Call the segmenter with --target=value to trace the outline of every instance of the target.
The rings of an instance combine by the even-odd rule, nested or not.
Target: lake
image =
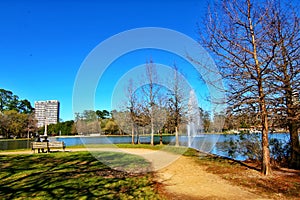
[[[215,145],[217,144],[221,144],[226,141],[233,140],[238,140],[240,135],[229,134],[231,135],[223,134],[202,134],[194,137],[190,139],[190,143],[188,136],[179,136],[179,142],[181,146],[189,146],[192,148],[202,151],[222,156],[230,157],[226,151],[221,146],[223,145]],[[78,145],[93,144],[127,144],[131,143],[131,136],[99,136],[95,137],[60,137],[50,138],[51,140],[64,141],[68,148],[69,147]],[[282,142],[283,144],[287,144],[289,141],[289,134],[285,133],[274,133],[269,135],[269,139],[275,138]],[[163,136],[163,144],[175,145],[175,136]],[[150,136],[140,136],[140,142],[143,144],[150,144]],[[155,135],[154,140],[154,144],[159,144],[160,138],[159,136]],[[240,155],[236,155],[234,159],[241,160],[245,160],[246,158]]]
[[[181,146],[189,146],[192,148],[202,151],[222,156],[230,157],[228,154],[227,149],[222,148],[222,144],[226,141],[232,140],[236,142],[239,138],[239,135],[229,134],[231,135],[221,134],[202,134],[188,139],[188,136],[179,136],[179,141]],[[72,137],[68,136],[66,137],[50,137],[49,140],[52,141],[64,141],[67,147],[70,147],[78,145],[93,144],[131,144],[131,136],[106,136],[84,137]],[[30,144],[31,140],[0,140],[0,150],[28,149],[30,148]],[[289,134],[285,133],[272,133],[274,134],[269,134],[269,138],[275,138],[282,142],[283,144],[287,144],[289,141]],[[175,144],[175,136],[171,136],[163,136],[163,143],[173,145]],[[140,142],[144,144],[150,144],[150,136],[140,136]],[[159,144],[160,138],[158,135],[155,135],[154,140],[155,144]],[[236,155],[234,158],[238,160],[245,160],[246,158],[240,155]]]

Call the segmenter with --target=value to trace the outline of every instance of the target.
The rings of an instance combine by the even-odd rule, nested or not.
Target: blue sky
[[[10,1],[0,1],[0,64],[1,70],[0,87],[11,91],[22,99],[28,99],[34,106],[34,101],[55,99],[61,101],[61,111],[60,118],[67,120],[73,119],[72,102],[73,85],[78,71],[82,63],[89,53],[101,42],[114,35],[130,29],[144,27],[160,27],[172,29],[183,33],[197,40],[197,23],[201,21],[205,9],[206,1],[200,0],[154,0],[150,1],[136,0],[123,1],[119,0],[102,1],[90,0],[12,0]],[[111,70],[108,70],[96,96],[96,102],[95,109],[110,109],[111,80],[121,75],[125,62],[127,68],[145,63],[149,58],[167,65],[172,65],[176,59],[164,53],[149,50],[135,54],[136,58],[130,55],[125,59],[115,62]]]

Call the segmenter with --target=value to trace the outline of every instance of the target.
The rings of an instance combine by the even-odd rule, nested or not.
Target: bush
[[[228,157],[235,159],[239,156],[246,158],[246,160],[250,160],[260,162],[262,158],[261,139],[261,134],[257,133],[248,134],[244,133],[238,135],[237,139],[230,138],[221,143],[216,144],[219,149],[226,153]],[[285,165],[287,162],[290,155],[290,144],[286,143],[279,139],[271,138],[269,142],[270,155],[272,162],[272,164],[277,165]]]
[[[286,166],[288,162],[288,158],[290,157],[291,149],[290,141],[289,143],[285,143],[278,139],[274,138],[272,138],[271,140],[270,138],[269,144],[270,150],[270,154],[273,164],[277,165]]]

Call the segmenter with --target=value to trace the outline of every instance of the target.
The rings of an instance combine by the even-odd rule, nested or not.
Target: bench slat
[[[64,142],[49,142],[49,147],[52,148],[64,148],[65,147]]]
[[[48,146],[49,145],[45,142],[32,142],[32,147],[33,149],[40,148],[47,148]]]

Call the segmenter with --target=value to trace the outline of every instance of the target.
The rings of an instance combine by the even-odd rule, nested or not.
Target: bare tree
[[[150,61],[146,63],[146,78],[148,83],[147,84],[142,86],[142,90],[144,95],[145,105],[147,107],[149,107],[150,124],[151,128],[151,139],[150,144],[153,145],[154,145],[154,131],[155,133],[154,126],[154,120],[155,122],[154,113],[154,108],[157,103],[157,96],[159,92],[160,88],[161,87],[157,84],[158,80],[157,74],[156,67],[152,59],[150,59]]]
[[[129,100],[128,105],[129,103],[128,108],[130,113],[131,123],[131,131],[132,139],[131,143],[134,144],[134,140],[135,124],[135,118],[136,114],[135,114],[137,98],[133,89],[133,80],[131,79],[129,83],[129,85],[127,89],[127,95]]]
[[[128,84],[124,89],[124,93],[126,97],[126,98],[119,107],[118,110],[114,110],[112,113],[113,117],[117,122],[117,123],[124,133],[131,133],[131,138],[132,136],[131,143],[135,145],[135,141],[136,126],[138,126],[136,122],[137,122],[138,104],[138,98],[135,90],[134,83],[133,79],[129,79]]]
[[[174,73],[171,82],[172,90],[170,94],[169,93],[168,105],[169,109],[168,122],[175,127],[175,145],[179,147],[179,135],[178,130],[179,132],[180,125],[183,120],[184,115],[185,116],[187,107],[186,103],[188,95],[188,88],[186,88],[183,82],[183,80],[179,73],[178,68],[175,63],[174,66]]]
[[[270,30],[268,33],[270,44],[270,46],[274,52],[273,68],[272,73],[272,86],[275,90],[274,99],[272,99],[275,114],[280,113],[281,122],[288,127],[291,141],[291,150],[290,167],[300,169],[300,146],[298,133],[299,125],[299,111],[300,70],[299,61],[300,63],[300,20],[294,7],[290,4],[284,4],[282,5],[280,1],[276,1],[276,7],[273,8],[273,12],[269,19],[269,24],[271,24]]]
[[[207,24],[205,34],[201,29],[199,30],[202,37],[201,43],[215,56],[215,60],[223,76],[227,88],[228,102],[232,109],[236,111],[247,109],[254,107],[260,117],[261,123],[260,123],[262,135],[262,163],[261,172],[266,175],[271,174],[268,134],[268,114],[266,98],[269,92],[265,86],[268,83],[270,63],[273,58],[273,52],[265,51],[266,45],[265,41],[267,38],[266,34],[269,24],[266,23],[270,14],[269,9],[272,5],[265,2],[250,0],[243,0],[245,1],[235,0],[230,1],[222,0],[218,3],[211,5],[208,12],[208,17],[205,23]]]
[[[85,134],[96,133],[100,133],[101,130],[99,122],[97,118],[96,112],[92,110],[85,110],[81,113],[75,113],[75,120],[76,128],[79,134]]]

